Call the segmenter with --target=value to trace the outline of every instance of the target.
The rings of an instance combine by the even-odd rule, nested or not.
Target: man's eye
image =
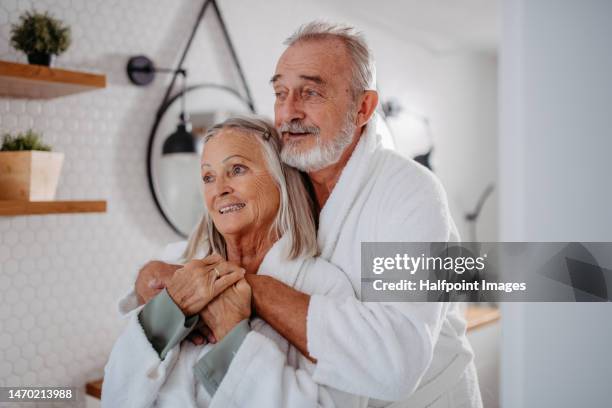
[[[308,96],[320,96],[319,92],[318,92],[314,90],[309,90],[311,89],[307,90],[306,89],[305,94]]]
[[[281,99],[281,100],[286,98],[286,92],[282,91],[275,91],[274,94],[276,98],[277,99]]]
[[[202,179],[205,184],[209,183],[213,181],[213,177],[210,175],[206,175],[202,177]]]

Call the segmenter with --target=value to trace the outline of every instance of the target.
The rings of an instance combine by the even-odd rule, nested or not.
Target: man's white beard
[[[353,117],[348,117],[343,127],[339,133],[334,139],[327,141],[322,141],[319,133],[310,137],[316,137],[315,145],[310,150],[303,150],[299,145],[304,141],[287,139],[283,144],[281,155],[281,160],[288,165],[305,172],[312,172],[317,171],[334,164],[338,162],[342,154],[351,143],[356,129],[356,125]]]

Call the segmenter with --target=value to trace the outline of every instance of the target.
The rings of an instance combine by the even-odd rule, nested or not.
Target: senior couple
[[[360,251],[361,241],[452,241],[458,239],[441,184],[425,168],[381,147],[374,112],[379,99],[374,88],[374,64],[364,39],[350,27],[314,22],[302,27],[288,39],[271,81],[276,96],[274,125],[257,118],[232,118],[211,128],[204,137],[201,171],[206,212],[186,244],[169,246],[161,261],[149,262],[140,272],[133,291],[119,304],[129,320],[115,344],[106,367],[101,405],[108,407],[434,407],[482,407],[471,348],[465,336],[465,322],[455,303],[368,303],[360,301],[361,274]]]

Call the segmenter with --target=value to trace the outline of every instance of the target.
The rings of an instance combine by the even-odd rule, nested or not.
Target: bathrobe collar
[[[325,258],[331,256],[338,236],[351,207],[360,193],[364,191],[365,185],[369,179],[369,175],[374,174],[372,170],[374,163],[374,152],[382,147],[381,138],[376,132],[376,125],[379,118],[376,112],[367,124],[356,147],[340,176],[327,201],[321,211],[319,221],[318,242],[321,254]]]

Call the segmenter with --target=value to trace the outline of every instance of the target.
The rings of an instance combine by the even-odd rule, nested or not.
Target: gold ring
[[[214,268],[215,276],[215,280],[219,279],[220,275],[220,274],[216,267]]]

